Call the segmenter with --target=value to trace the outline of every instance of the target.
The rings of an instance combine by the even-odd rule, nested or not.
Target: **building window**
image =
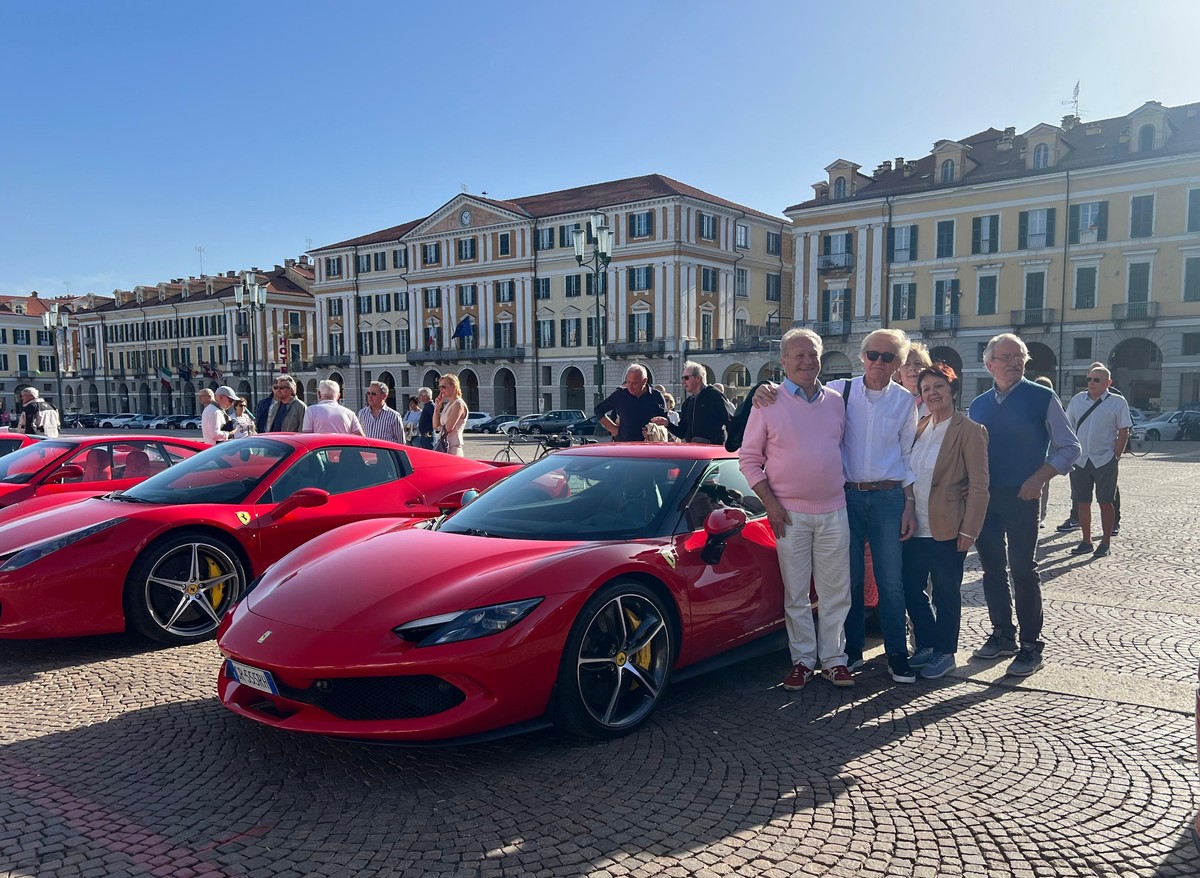
[[[515,296],[515,282],[510,279],[505,281],[498,281],[495,285],[496,301],[498,304],[513,303]]]
[[[38,359],[39,365],[39,371],[46,372],[57,372],[54,355],[39,355]]]
[[[409,311],[409,296],[407,291],[402,292],[397,292],[393,294],[394,300],[394,309],[397,311]]]
[[[442,349],[441,334],[441,328],[435,324],[431,324],[425,328],[423,345],[425,351],[436,351]]]
[[[477,242],[473,236],[468,238],[462,238],[457,240],[458,261],[474,261],[477,257]]]
[[[343,356],[345,351],[344,337],[341,332],[327,334],[327,340],[328,348],[331,355],[337,357]],[[198,362],[200,352],[198,348]]]
[[[370,356],[374,355],[373,338],[372,332],[358,332],[358,343],[360,353],[364,356]]]
[[[1182,333],[1182,354],[1186,356],[1191,356],[1200,355],[1200,333]]]
[[[916,283],[894,283],[892,289],[892,320],[909,320],[914,319],[916,310]]]
[[[1088,244],[1107,241],[1108,202],[1094,202],[1072,205],[1069,210],[1069,244]]]
[[[712,350],[713,346],[713,313],[704,311],[701,315],[701,335],[700,344],[702,349]]]
[[[330,298],[327,302],[327,315],[330,317],[339,317],[343,315],[343,300],[339,298]],[[191,331],[191,327],[188,327],[187,336],[191,337],[195,334]]]
[[[596,317],[588,317],[586,320],[586,344],[593,347],[597,344],[596,331]],[[602,321],[601,326],[601,331],[602,335],[599,343],[603,344],[607,342],[605,325]]]
[[[955,162],[951,159],[945,159],[940,166],[940,182],[946,184],[954,182],[955,178]]]
[[[718,270],[714,268],[701,267],[701,292],[714,293],[718,291]]]
[[[917,257],[917,225],[890,227],[888,233],[888,248],[891,262],[904,262],[915,261]]]
[[[400,248],[392,250],[392,265],[393,269],[398,269],[407,268],[408,263],[407,256],[407,248]]]
[[[1042,143],[1035,146],[1033,153],[1033,169],[1043,169],[1049,167],[1049,149],[1047,144]]]
[[[1138,138],[1138,152],[1146,152],[1154,149],[1156,132],[1155,127],[1151,124],[1146,124],[1139,129]]]
[[[440,264],[440,242],[422,244],[422,263],[426,266],[436,265]]]
[[[1093,356],[1092,352],[1093,348],[1091,337],[1077,337],[1073,339],[1073,359],[1078,360],[1091,360]]]
[[[782,234],[773,232],[767,232],[766,237],[766,253],[769,255],[781,255],[781,246]]]
[[[541,319],[536,322],[537,330],[537,343],[540,348],[550,348],[555,346],[554,320],[550,319]]]
[[[505,321],[494,324],[494,331],[495,343],[498,348],[511,348],[515,346],[515,336],[514,323]]]
[[[1040,209],[1020,212],[1018,219],[1018,249],[1035,249],[1054,246],[1054,232],[1056,209],[1052,208]]]
[[[980,275],[977,282],[977,315],[993,315],[997,313],[998,301],[998,277],[994,275]]]
[[[398,354],[406,354],[410,349],[410,340],[409,333],[407,328],[397,328],[394,333],[395,337],[395,352]]]
[[[53,344],[52,336],[50,330],[37,330],[37,345],[42,346],[49,346]],[[140,324],[138,328],[140,329]]]
[[[595,295],[596,274],[590,273],[586,275],[586,282],[585,287],[586,295]],[[607,274],[602,272],[599,276],[599,286],[602,294],[606,292],[606,282]]]
[[[458,286],[458,303],[460,307],[470,307],[476,305],[477,295],[477,284],[462,284]]]
[[[391,312],[391,298],[390,294],[383,293],[385,294],[378,294],[374,297],[375,303],[375,310],[379,313]]]
[[[653,340],[653,312],[648,312],[628,314],[628,339],[633,342],[648,342]]]
[[[359,314],[368,314],[372,313],[372,297],[368,295],[366,296],[360,296],[356,297],[356,301],[357,309]]]
[[[356,272],[360,274],[363,273],[367,273],[371,271],[371,254],[359,254],[356,258]]]
[[[936,258],[950,258],[954,256],[954,242],[955,220],[942,220],[937,223],[936,230]]]
[[[535,241],[535,249],[539,251],[553,249],[554,247],[554,227],[546,227],[537,229]]]
[[[1153,235],[1154,215],[1154,194],[1149,195],[1134,196],[1131,200],[1130,238],[1149,237]]]
[[[698,212],[697,216],[698,226],[698,234],[701,239],[708,240],[716,240],[716,219],[715,215]]]
[[[535,279],[534,286],[535,294],[535,298],[539,300],[547,300],[551,298],[551,285],[549,277],[540,277]]]
[[[390,355],[392,352],[392,333],[388,330],[376,330],[376,350],[379,355]]]
[[[738,298],[748,298],[748,271],[738,267],[735,271],[735,296]]]
[[[342,260],[340,256],[338,257],[327,257],[325,260],[325,275],[327,278],[332,277],[341,277],[342,273]]]
[[[387,269],[387,253],[382,251],[372,254],[374,271],[383,271]]]
[[[750,245],[750,231],[749,226],[742,224],[735,224],[735,247],[738,249],[749,249]]]
[[[834,199],[840,200],[845,198],[847,193],[847,182],[845,177],[838,176],[834,181],[833,194]]]
[[[769,273],[766,276],[766,300],[777,302],[781,301],[781,274]]]
[[[572,225],[563,225],[559,227],[559,246],[563,248],[574,248],[574,235],[580,231],[580,224],[576,223]]]
[[[1097,266],[1078,266],[1075,272],[1075,286],[1074,309],[1091,309],[1096,307]]]
[[[1193,232],[1200,231],[1200,189],[1193,189],[1188,191],[1188,201],[1187,232]]]
[[[654,234],[654,214],[651,210],[642,212],[630,214],[628,218],[628,236],[631,238],[640,238],[649,237]]]
[[[958,279],[936,280],[934,286],[934,315],[955,315],[959,313],[960,288]]]
[[[565,297],[579,297],[582,292],[581,274],[573,274],[565,277]]]
[[[1144,303],[1150,301],[1150,262],[1137,262],[1128,264],[1128,276],[1127,303]]]
[[[423,293],[424,307],[427,309],[440,309],[441,305],[441,291],[439,286],[434,288],[424,288]]]
[[[1025,285],[1024,308],[1028,310],[1040,310],[1045,308],[1045,272],[1029,272],[1025,278]]]
[[[841,233],[822,236],[822,254],[818,262],[818,269],[849,269],[853,263],[852,233]]]
[[[497,251],[499,256],[507,256],[511,255],[511,236],[509,232],[499,233],[497,240]]]
[[[582,344],[581,319],[577,317],[575,318],[564,318],[560,321],[561,339],[561,346],[566,347],[580,347]]]
[[[647,291],[653,288],[653,268],[650,266],[640,266],[628,268],[628,286],[631,291]]]
[[[1184,271],[1183,302],[1200,302],[1200,257],[1187,257],[1184,261]]]
[[[994,214],[972,218],[972,254],[993,253],[998,252],[999,236],[999,214]]]

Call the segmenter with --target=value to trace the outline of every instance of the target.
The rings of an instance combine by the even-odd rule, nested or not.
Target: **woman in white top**
[[[409,409],[405,414],[402,419],[405,431],[406,440],[409,444],[413,444],[413,439],[417,432],[421,414],[421,410],[420,405],[416,397],[411,397],[409,401]]]
[[[917,524],[913,537],[902,544],[902,575],[906,608],[915,632],[917,652],[908,662],[925,678],[939,678],[955,667],[961,611],[961,587],[965,556],[981,530],[987,509],[989,481],[986,430],[954,408],[960,380],[952,368],[942,362],[921,371],[917,382],[930,413],[920,423],[910,456],[910,467],[917,479],[911,486]],[[931,582],[932,608],[925,586]]]
[[[893,380],[905,387],[913,395],[918,411],[918,418],[923,418],[929,414],[928,410],[922,400],[920,391],[918,387],[918,377],[923,370],[932,367],[932,361],[928,348],[922,343],[914,341],[910,345],[909,351],[905,364],[894,373]]]
[[[460,384],[456,375],[446,374],[439,377],[439,397],[435,404],[434,419],[434,429],[439,432],[446,443],[446,451],[457,456],[464,456],[463,443],[463,434],[468,414],[468,407],[462,398]]]

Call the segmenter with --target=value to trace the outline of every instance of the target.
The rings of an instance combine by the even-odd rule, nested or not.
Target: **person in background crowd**
[[[204,388],[198,392],[198,400],[203,409],[201,416],[201,424],[202,440],[209,445],[214,445],[232,438],[233,430],[229,423],[227,412],[232,405],[234,400],[239,398],[236,392],[230,386],[220,386],[215,392]]]
[[[266,417],[267,432],[301,432],[307,405],[296,397],[296,381],[290,374],[280,374],[273,379],[272,386],[273,398]]]
[[[404,428],[408,444],[415,446],[418,434],[417,430],[421,415],[421,408],[415,396],[409,398],[408,410],[403,417]]]
[[[917,383],[917,379],[920,373],[932,365],[932,360],[927,346],[919,342],[910,341],[910,349],[905,364],[895,374],[892,379],[903,385],[914,397],[919,419],[928,415],[928,411],[925,406]]]
[[[418,390],[418,399],[421,409],[421,413],[418,422],[417,435],[414,446],[432,450],[434,446],[434,422],[435,406],[432,400],[432,391],[428,388],[423,387]]]
[[[386,384],[378,381],[372,381],[366,390],[367,404],[358,413],[358,418],[363,427],[365,436],[405,444],[405,429],[400,415],[386,404],[389,390]]]
[[[1046,518],[1050,492],[1050,480],[1043,485],[1041,492],[1039,515],[1039,528],[1043,526]],[[1053,383],[1050,378],[1043,376],[1038,376],[1034,382],[1053,391],[1054,387]],[[1073,509],[1069,521],[1076,517]]]
[[[665,401],[661,393],[648,387],[648,371],[640,363],[628,366],[625,376],[625,386],[618,388],[603,401],[595,406],[594,413],[598,418],[600,424],[618,442],[644,442],[643,429],[653,418],[666,415]],[[618,420],[613,422],[609,415],[615,412]]]
[[[301,431],[308,433],[343,433],[364,436],[365,432],[355,412],[339,403],[340,388],[337,382],[328,379],[318,382],[318,402],[305,410]]]
[[[847,412],[840,394],[819,382],[822,338],[808,329],[791,329],[781,339],[781,364],[785,375],[776,404],[752,410],[739,453],[741,471],[765,507],[775,539],[784,586],[784,610],[792,668],[782,684],[785,690],[799,690],[812,679],[819,656],[822,676],[837,687],[855,685],[847,663],[844,623],[850,608],[850,571],[846,562],[850,539],[840,450]],[[814,624],[809,595],[810,576],[818,596],[820,611]]]
[[[706,372],[703,366],[693,361],[683,363],[681,378],[687,393],[677,423],[672,423],[669,418],[657,417],[651,422],[664,426],[673,435],[687,442],[724,445],[729,418],[725,399],[715,388],[706,385]]]
[[[1071,498],[1081,527],[1081,542],[1070,552],[1074,555],[1091,554],[1099,558],[1108,555],[1115,516],[1114,509],[1120,458],[1127,443],[1132,423],[1126,399],[1110,392],[1111,374],[1104,365],[1094,365],[1087,376],[1088,390],[1076,394],[1067,406],[1066,413],[1083,450],[1070,472]],[[1091,509],[1093,489],[1101,511],[1101,538],[1098,545],[1092,546]]]
[[[462,397],[459,380],[455,374],[444,374],[439,377],[439,397],[436,404],[433,423],[435,431],[440,433],[446,444],[445,452],[461,457],[465,456],[463,445],[463,436],[465,425],[469,412],[466,404]]]
[[[909,463],[917,480],[913,483],[916,529],[913,538],[903,543],[903,576],[905,603],[914,630],[916,650],[909,663],[926,679],[939,679],[955,667],[961,615],[961,588],[965,558],[982,526],[987,509],[989,478],[986,430],[956,410],[960,379],[950,366],[940,363],[920,371],[918,385],[929,413],[919,424]]]
[[[727,412],[728,417],[731,418],[736,414],[736,406],[726,395],[724,385],[719,382],[715,382],[710,386],[720,394],[724,402]]]
[[[254,413],[255,429],[257,433],[265,433],[268,425],[268,414],[274,402],[274,392],[265,396],[255,405]]]
[[[674,395],[668,392],[662,391],[663,396],[666,409],[666,418],[670,423],[679,425],[679,413],[676,409],[676,401]]]
[[[247,410],[248,402],[243,397],[233,400],[232,415],[232,421],[234,425],[231,438],[238,439],[255,435],[257,431],[254,419]]]
[[[912,485],[915,480],[909,461],[917,425],[916,407],[912,395],[891,377],[907,359],[909,340],[904,331],[882,328],[866,335],[859,349],[865,375],[831,385],[843,395],[847,418],[841,453],[850,531],[851,607],[846,619],[846,646],[850,670],[861,668],[865,637],[865,552],[869,543],[879,595],[878,610],[891,678],[898,683],[914,683],[917,677],[908,660],[907,625],[901,567],[901,543],[911,537],[916,526]],[[775,399],[775,384],[766,384],[755,393],[754,406],[768,405]]]
[[[59,420],[54,406],[40,398],[40,393],[35,387],[25,387],[20,392],[22,407],[19,423],[26,434],[42,434],[53,438],[59,436]]]
[[[1065,474],[1080,454],[1080,446],[1055,393],[1023,377],[1029,354],[1025,342],[1013,333],[995,335],[984,348],[983,362],[995,381],[992,389],[976,397],[969,407],[969,417],[987,429],[990,482],[988,511],[975,544],[983,570],[983,587],[993,632],[973,654],[983,660],[1016,655],[1006,670],[1009,675],[1026,676],[1043,667],[1043,618],[1040,579],[1035,558],[1039,501],[1042,486],[1056,475]],[[1019,630],[1012,622],[1014,602]]]

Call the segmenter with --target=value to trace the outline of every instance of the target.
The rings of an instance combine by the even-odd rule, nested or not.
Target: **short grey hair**
[[[388,397],[389,389],[385,383],[380,381],[372,381],[368,386],[377,388],[385,399]]]
[[[641,373],[642,377],[648,381],[649,379],[649,373],[646,367],[639,363],[633,363],[625,371],[624,375],[627,376],[632,372],[636,371]]]
[[[20,393],[23,394],[27,393],[36,399],[40,397],[40,393],[38,389],[34,387],[30,386],[21,389]]]
[[[695,361],[688,360],[683,363],[681,369],[681,375],[690,371],[699,377],[702,386],[707,384],[707,371],[703,365]]]
[[[204,388],[198,391],[198,396],[202,402],[206,404],[211,403],[214,399],[213,391],[207,388]]]
[[[337,382],[329,379],[318,382],[318,397],[323,400],[337,400],[340,394],[340,388]]]
[[[1019,336],[1013,333],[1002,333],[991,338],[984,348],[982,360],[986,364],[991,361],[994,347],[999,343],[1010,342],[1017,343],[1026,364],[1031,358],[1029,354],[1027,345]]]
[[[426,387],[421,387],[417,392],[417,396],[419,400],[423,400],[424,402],[428,402],[432,400],[432,391]]]
[[[901,330],[893,328],[875,329],[865,336],[860,346],[860,360],[864,357],[872,339],[878,337],[885,337],[890,339],[897,348],[896,355],[900,365],[904,365],[907,361],[908,354],[911,343],[906,333]]]
[[[813,345],[819,359],[823,353],[823,342],[821,336],[813,330],[805,328],[794,328],[789,330],[782,336],[780,344],[780,354],[783,355],[783,350],[791,340],[798,338],[808,339]]]
[[[1094,372],[1098,372],[1105,376],[1106,379],[1111,379],[1111,373],[1109,369],[1102,364],[1093,364],[1089,369],[1088,375]]]
[[[274,384],[282,381],[290,385],[291,389],[295,391],[297,387],[297,383],[295,379],[292,375],[286,373],[282,373],[274,377],[272,383]]]

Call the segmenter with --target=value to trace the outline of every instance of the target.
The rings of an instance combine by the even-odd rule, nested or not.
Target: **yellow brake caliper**
[[[638,667],[644,670],[649,670],[651,658],[651,646],[648,644],[630,658]],[[624,611],[632,630],[637,630],[640,621],[632,611],[627,608]]]
[[[224,588],[224,583],[219,583],[210,592],[210,600],[215,611],[218,608],[222,600]],[[216,563],[212,558],[207,558],[207,562],[209,578],[215,578],[221,575],[220,569]]]

